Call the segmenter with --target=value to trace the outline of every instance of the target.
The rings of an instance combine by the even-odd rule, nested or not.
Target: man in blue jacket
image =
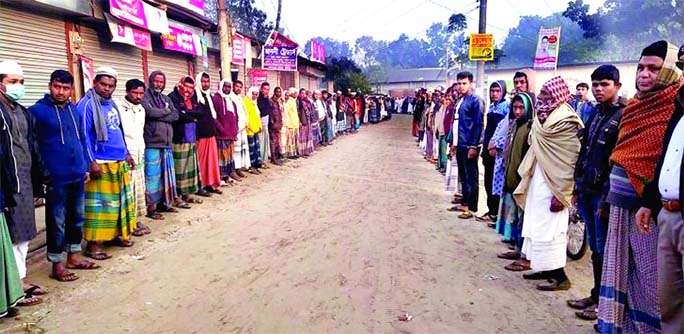
[[[70,73],[64,70],[55,70],[50,77],[49,93],[35,103],[29,110],[34,119],[37,141],[43,162],[42,166],[43,182],[47,186],[46,205],[47,260],[52,263],[52,272],[50,277],[59,281],[72,281],[80,278],[67,269],[93,269],[100,268],[95,263],[83,259],[78,255],[81,251],[82,229],[84,220],[85,198],[84,182],[89,180],[88,166],[86,161],[85,138],[81,117],[78,113],[75,105],[69,101],[75,80]],[[66,266],[62,261],[65,250],[67,254]]]
[[[455,116],[458,120],[458,135],[454,137],[451,149],[452,153],[456,155],[458,167],[459,180],[461,184],[463,196],[461,204],[456,207],[456,211],[463,211],[459,218],[464,219],[472,218],[474,213],[478,210],[479,187],[478,154],[482,141],[485,105],[484,100],[474,94],[472,85],[473,77],[472,73],[465,71],[457,74],[456,90],[461,97],[457,103]]]

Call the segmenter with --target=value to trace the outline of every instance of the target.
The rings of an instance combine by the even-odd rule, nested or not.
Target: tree
[[[273,29],[273,24],[267,20],[267,16],[266,13],[256,8],[254,0],[225,0],[227,5],[229,15],[230,15],[233,25],[240,31],[244,33],[251,34],[261,40],[266,40]]]
[[[310,39],[305,45],[304,50],[306,54],[310,56],[311,45],[311,41],[315,40],[326,48],[326,58],[333,58],[331,57],[340,58],[352,58],[353,54],[352,50],[348,42],[344,41],[337,41],[336,39],[320,37],[321,36]]]
[[[335,90],[345,91],[349,88],[356,91],[365,90],[372,91],[370,84],[370,82],[362,72],[361,68],[352,60],[346,57],[338,58],[332,57],[328,62],[328,69],[326,75],[326,80],[334,80],[334,84]]]

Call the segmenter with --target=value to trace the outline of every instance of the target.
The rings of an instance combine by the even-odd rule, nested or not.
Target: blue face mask
[[[25,86],[22,84],[8,84],[10,85],[5,85],[6,90],[5,91],[5,95],[6,95],[8,99],[13,100],[11,101],[16,102],[20,100],[24,97],[25,93]]]

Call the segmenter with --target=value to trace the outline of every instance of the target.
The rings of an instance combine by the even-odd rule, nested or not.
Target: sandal
[[[457,205],[452,207],[451,207],[447,209],[447,211],[452,212],[464,212],[468,210],[467,208],[461,205]]]
[[[522,264],[522,263],[516,261],[504,267],[504,269],[511,271],[517,272],[531,270],[530,266]]]
[[[188,203],[193,204],[202,204],[203,202],[203,200],[197,198],[191,197],[187,197],[189,198],[185,201],[188,202],[185,204],[189,206]],[[184,207],[178,206],[182,208]]]
[[[497,254],[497,257],[503,259],[512,260],[516,260],[520,259],[520,255],[521,256],[519,252],[511,251],[507,251],[502,253]]]
[[[147,213],[146,217],[155,220],[164,220],[165,218],[161,213],[157,212]]]
[[[33,284],[29,284],[29,288],[23,291],[26,294],[41,296],[47,294],[48,290],[40,286]]]
[[[52,273],[48,276],[52,279],[56,280],[60,282],[72,282],[79,279],[79,276],[74,273],[65,270],[60,274]]]
[[[20,307],[25,307],[37,305],[43,303],[43,299],[37,296],[36,296],[29,294],[25,294],[24,298],[22,300],[18,301],[16,305]]]
[[[105,260],[110,259],[113,257],[112,256],[103,251],[99,250],[97,251],[86,251],[84,252],[84,256],[97,260]]]
[[[117,238],[112,240],[103,242],[104,245],[109,246],[114,246],[127,248],[128,247],[132,247],[134,244],[134,242],[130,240],[126,240],[119,238]]]
[[[469,211],[465,211],[457,217],[460,219],[470,219],[474,217],[473,213]]]
[[[101,268],[99,265],[94,262],[85,260],[81,260],[78,264],[72,265],[67,264],[64,266],[68,269],[77,270],[93,270]]]
[[[134,235],[132,236],[141,237],[145,235],[144,230],[143,232],[142,228],[137,228],[130,234]]]
[[[184,202],[178,202],[180,203],[176,204],[176,207],[183,209],[191,209],[191,207],[188,203]],[[166,211],[169,212],[173,212],[171,211]],[[177,210],[174,212],[178,212]]]

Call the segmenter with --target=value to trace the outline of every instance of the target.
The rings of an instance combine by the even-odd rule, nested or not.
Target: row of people
[[[536,288],[545,292],[571,289],[570,280],[565,272],[569,209],[576,207],[585,223],[592,256],[593,286],[587,298],[566,301],[581,319],[596,321],[595,330],[602,333],[682,333],[684,329],[684,280],[682,264],[684,228],[683,183],[684,90],[683,85],[684,49],[663,40],[648,46],[642,51],[636,71],[637,94],[629,100],[620,97],[620,73],[614,65],[600,65],[591,75],[591,89],[596,101],[592,103],[579,97],[573,100],[567,83],[559,75],[547,81],[536,94],[534,71],[527,69],[515,73],[513,80],[515,87],[508,100],[505,83],[497,81],[490,86],[490,104],[486,114],[481,98],[475,96],[470,88],[472,74],[459,73],[456,84],[442,97],[442,92],[419,92],[415,110],[424,112],[415,119],[414,128],[427,159],[435,162],[445,175],[447,190],[454,192],[453,207],[448,210],[462,212],[459,218],[472,218],[477,209],[477,171],[478,153],[482,154],[489,211],[477,218],[497,230],[509,247],[497,257],[513,261],[504,267],[512,272],[533,271],[522,276],[527,280],[542,280]],[[446,167],[442,163],[441,155],[447,155]]]

